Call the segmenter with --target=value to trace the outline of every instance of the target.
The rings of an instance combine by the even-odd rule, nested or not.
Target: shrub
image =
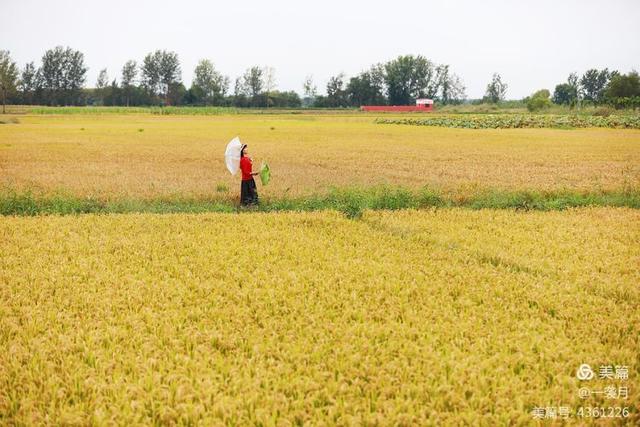
[[[536,92],[527,100],[526,104],[529,111],[533,112],[542,110],[551,107],[550,93],[547,89],[543,89]]]

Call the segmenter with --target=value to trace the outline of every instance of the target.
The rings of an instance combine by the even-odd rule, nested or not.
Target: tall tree
[[[68,95],[67,101],[71,104],[78,104],[81,92],[86,80],[86,73],[88,69],[84,64],[84,54],[79,51],[77,51],[67,48],[66,94]]]
[[[463,102],[467,97],[466,92],[466,88],[462,80],[456,73],[450,75],[450,78],[448,86],[448,92],[446,98],[443,94],[443,99],[445,99],[445,103],[454,104],[459,104]]]
[[[158,96],[160,92],[160,83],[161,79],[160,70],[160,58],[161,52],[157,50],[156,52],[147,54],[144,59],[141,68],[141,85],[153,96]]]
[[[9,95],[16,91],[18,79],[18,69],[15,62],[11,59],[9,51],[4,50],[0,50],[0,95],[2,96],[3,114],[6,113],[6,103]]]
[[[206,105],[215,105],[221,102],[229,87],[229,79],[217,71],[210,60],[202,59],[197,65],[194,71],[195,76],[192,84],[192,88],[197,100],[201,100]]]
[[[96,88],[101,89],[102,89],[108,86],[109,82],[108,80],[109,80],[107,71],[106,67],[99,72],[99,74],[96,83]]]
[[[378,64],[373,66],[370,70],[365,71],[350,79],[346,89],[350,103],[354,106],[371,105],[382,105],[387,103],[384,93],[385,89],[384,84],[384,69],[382,65]]]
[[[314,82],[312,75],[307,75],[303,83],[303,104],[305,107],[309,106],[313,104],[317,95],[317,87]]]
[[[571,85],[567,83],[564,83],[556,85],[552,99],[554,104],[565,105],[574,105],[577,97],[577,93]]]
[[[607,98],[614,101],[618,98],[629,98],[640,97],[640,75],[635,70],[625,75],[623,74],[618,74],[614,75],[608,85],[605,94]]]
[[[422,56],[405,55],[407,56],[401,56],[385,64],[385,79],[390,105],[409,105],[413,103],[416,98],[429,97],[433,97],[438,89],[438,82],[434,79],[435,75],[434,64],[430,61]]]
[[[67,47],[65,50],[61,45],[46,51],[42,59],[41,71],[43,86],[50,104],[74,104],[79,101],[80,89],[83,87],[86,80],[86,73],[87,69],[84,64],[84,55],[80,52]]]
[[[163,52],[162,60],[160,64],[161,82],[164,92],[166,95],[165,99],[168,100],[170,96],[178,99],[178,93],[185,91],[184,86],[181,87],[181,67],[177,53],[173,52]]]
[[[31,62],[26,64],[21,73],[20,80],[20,89],[22,93],[22,102],[29,105],[34,104],[42,86],[40,72],[35,66],[33,62]]]
[[[247,107],[248,105],[247,97],[248,91],[244,83],[244,76],[236,78],[234,86],[234,105],[237,107]]]
[[[581,92],[579,84],[579,80],[578,76],[576,72],[571,72],[567,79],[567,82],[575,92],[576,95],[575,100],[573,105],[579,105],[581,97]]]
[[[578,101],[579,92],[578,83],[578,78],[575,72],[569,75],[566,83],[560,84],[556,86],[554,92],[552,100],[554,104],[564,105],[575,106]]]
[[[484,100],[488,102],[495,103],[504,100],[508,86],[506,83],[502,82],[501,76],[497,73],[493,73],[491,82],[487,86],[485,95]]]
[[[106,67],[99,72],[99,74],[96,83],[96,95],[99,101],[99,104],[104,105],[104,100],[106,93],[106,89],[109,84],[109,80]]]
[[[105,101],[109,105],[114,106],[123,104],[122,97],[122,91],[119,86],[115,77],[110,86],[109,86]]]
[[[331,77],[328,82],[326,87],[327,95],[327,106],[332,107],[344,107],[348,105],[347,94],[344,88],[344,79],[345,77],[343,73]]]
[[[169,103],[170,95],[170,90],[179,90],[179,85],[181,82],[181,70],[178,55],[174,52],[168,52],[164,50],[157,50],[154,52],[150,53],[145,56],[141,69],[142,83],[149,93],[164,100],[165,105]]]
[[[580,84],[584,100],[592,102],[596,104],[601,102],[603,99],[604,91],[612,75],[607,68],[602,70],[592,69],[586,71],[580,79]]]
[[[579,89],[579,81],[578,76],[576,72],[571,72],[573,73],[570,73],[567,79],[567,83],[575,89],[577,93]]]
[[[187,90],[182,82],[175,82],[169,85],[168,91],[168,95],[166,101],[166,105],[181,105],[187,94]]]
[[[461,102],[466,98],[465,89],[466,89],[462,81],[458,75],[450,72],[449,65],[438,65],[436,69],[437,92],[433,97],[444,104],[456,104]]]
[[[131,94],[137,74],[137,65],[135,61],[129,59],[124,65],[122,69],[121,83],[122,89],[124,93],[126,101],[126,106],[130,105]]]
[[[269,107],[270,101],[270,96],[272,91],[276,89],[276,85],[275,70],[274,68],[266,65],[263,69],[263,75],[264,89],[266,96],[266,107]]]
[[[242,80],[242,84],[245,92],[248,96],[252,98],[252,102],[257,102],[258,96],[262,93],[264,85],[263,78],[263,71],[259,66],[254,66],[245,71]]]
[[[317,87],[314,83],[312,75],[308,75],[303,83],[303,94],[305,97],[309,97],[314,98],[317,94]]]

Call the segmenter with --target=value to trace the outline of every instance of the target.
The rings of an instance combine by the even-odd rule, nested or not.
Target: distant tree
[[[206,105],[216,105],[222,103],[224,97],[229,88],[229,79],[217,71],[210,60],[202,59],[197,65],[194,71],[194,78],[191,89],[195,97],[196,101],[204,103]]]
[[[174,52],[168,52],[164,50],[157,50],[154,52],[150,53],[144,58],[141,70],[141,77],[143,86],[153,95],[162,98],[165,104],[169,104],[170,100],[176,98],[175,94],[169,93],[173,90],[177,90],[180,86],[181,80],[181,70],[178,55]]]
[[[86,73],[87,69],[84,64],[84,55],[80,52],[67,47],[66,49],[61,46],[57,46],[56,48],[47,50],[42,58],[42,65],[40,69],[42,77],[43,87],[46,93],[47,99],[50,104],[65,105],[78,103],[80,98],[81,90],[86,80]]]
[[[109,82],[108,81],[108,76],[107,69],[105,68],[100,71],[100,72],[96,82],[96,88],[101,89],[102,89],[108,86]]]
[[[67,81],[66,79],[67,87],[67,93],[69,97],[69,102],[76,104],[80,102],[80,96],[81,90],[84,86],[86,79],[86,73],[88,69],[84,64],[84,56],[81,52],[68,49],[68,56]]]
[[[385,71],[385,67],[383,63],[378,63],[371,66],[368,72],[372,87],[377,89],[379,95],[386,99],[386,94],[385,77],[386,79]]]
[[[553,96],[553,103],[561,105],[573,105],[577,97],[577,93],[571,85],[567,83],[561,83],[563,84],[556,85]]]
[[[175,82],[170,84],[168,90],[168,94],[166,102],[169,105],[182,105],[185,98],[187,94],[187,90],[182,82]]]
[[[40,72],[35,66],[33,62],[31,62],[26,64],[21,73],[19,85],[22,96],[22,102],[29,105],[34,104],[42,87]]]
[[[526,99],[526,103],[528,111],[535,112],[547,108],[551,106],[550,93],[548,89],[543,89],[536,92],[532,95]]]
[[[315,97],[317,94],[317,87],[314,83],[312,75],[308,75],[305,79],[305,80],[303,84],[303,93],[305,97]]]
[[[314,83],[312,75],[308,75],[303,83],[303,105],[308,106],[314,104],[317,93],[317,87]]]
[[[443,104],[448,104],[450,100],[450,93],[451,77],[449,74],[449,65],[443,65],[445,64],[436,66],[436,78],[433,80],[437,81],[438,91],[435,95],[432,95],[432,98],[439,101]]]
[[[244,84],[243,79],[243,77],[238,77],[235,79],[234,90],[234,96],[247,95],[247,89]]]
[[[435,77],[434,63],[421,56],[405,55],[407,56],[400,56],[394,60],[387,62],[384,67],[385,71],[385,80],[390,105],[409,105],[415,102],[415,98],[430,97],[434,97],[438,90],[438,83]]]
[[[284,92],[280,92],[276,90],[276,91],[271,92],[270,98],[274,107],[281,108],[296,108],[301,106],[301,100],[298,94],[294,91]]]
[[[384,105],[387,101],[384,93],[385,89],[384,82],[384,70],[381,64],[373,66],[370,70],[365,71],[350,79],[346,89],[347,95],[352,106],[373,105]]]
[[[221,82],[220,83],[220,93],[221,97],[222,97],[226,96],[229,91],[230,83],[230,79],[228,76],[224,76]]]
[[[497,73],[494,73],[491,82],[487,85],[486,92],[484,98],[485,102],[496,103],[505,99],[505,97],[508,86],[506,83],[502,82],[501,76]]]
[[[263,76],[264,90],[266,97],[266,107],[269,107],[270,101],[270,96],[272,91],[276,89],[275,68],[267,66],[263,68]]]
[[[161,54],[159,50],[154,53],[148,54],[144,59],[141,68],[141,84],[151,95],[156,96],[160,93],[160,82],[161,78],[160,69],[160,58]]]
[[[566,83],[559,84],[555,88],[553,96],[553,103],[560,105],[568,105],[572,107],[575,106],[578,101],[579,91],[578,82],[578,78],[576,73],[571,73],[568,77]]]
[[[337,75],[330,78],[328,82],[326,87],[327,95],[326,99],[328,107],[345,107],[348,105],[347,94],[344,88],[344,79],[345,77],[343,73]]]
[[[567,78],[567,83],[575,89],[577,93],[579,89],[579,80],[578,76],[576,72],[571,72]]]
[[[373,105],[381,103],[379,102],[371,101],[373,93],[373,89],[367,72],[364,72],[356,76],[351,77],[347,85],[346,90],[349,101],[352,106]]]
[[[109,86],[107,70],[108,69],[104,68],[99,73],[96,83],[96,94],[99,104],[104,104],[104,100],[106,93],[105,89]]]
[[[449,81],[449,66],[444,64],[438,65],[430,62],[430,71],[427,75],[427,80],[426,91],[416,96],[416,98],[420,98],[439,99],[443,89],[442,84]]]
[[[130,106],[151,105],[158,105],[158,98],[151,94],[147,89],[140,85],[131,85],[129,91],[129,96]],[[122,90],[123,96],[123,103],[126,103],[126,95],[124,90]]]
[[[243,82],[243,78],[239,77],[235,79],[234,89],[233,104],[237,107],[248,107],[247,89]]]
[[[124,94],[126,101],[126,106],[129,106],[134,84],[137,74],[137,65],[135,61],[129,59],[124,65],[122,69],[121,76],[121,82],[122,90]]]
[[[258,66],[253,66],[246,70],[242,77],[236,79],[233,101],[234,105],[241,107],[252,107],[265,106],[268,100],[266,95],[264,92],[265,86],[264,69]]]
[[[3,111],[4,115],[6,112],[6,104],[8,97],[16,91],[18,80],[18,69],[15,62],[11,59],[9,51],[4,50],[0,50],[0,93],[2,97]]]
[[[436,67],[436,76],[437,86],[439,91],[431,97],[445,104],[457,104],[461,102],[466,98],[465,89],[466,89],[460,77],[449,71],[449,65],[440,65]]]
[[[170,97],[175,100],[180,99],[180,94],[186,91],[181,83],[181,69],[178,55],[174,52],[164,52],[160,65],[161,77],[161,82],[163,87],[166,90],[167,98]],[[172,92],[176,90],[176,94]]]
[[[612,75],[606,67],[604,70],[590,69],[585,72],[580,80],[580,84],[584,100],[592,102],[596,104],[600,103],[603,99],[605,89]],[[613,75],[618,74],[614,72]]]
[[[635,70],[625,75],[623,74],[617,74],[612,77],[606,89],[604,94],[608,102],[620,108],[623,107],[640,107],[640,75]]]
[[[55,47],[57,48],[47,50],[42,58],[42,64],[40,68],[42,73],[43,85],[46,97],[47,103],[52,105],[61,103],[63,98],[62,94],[65,89],[65,80],[64,76],[65,70],[65,51],[61,46]]]
[[[242,79],[242,84],[244,89],[244,93],[250,97],[254,100],[262,93],[264,84],[263,79],[263,71],[259,66],[254,66],[248,69],[247,69]]]
[[[456,74],[452,74],[450,78],[449,85],[448,94],[446,98],[443,94],[443,99],[445,100],[445,104],[459,104],[464,102],[467,98],[466,92],[466,88],[461,78]]]
[[[121,90],[117,83],[117,80],[114,78],[112,82],[104,88],[102,89],[103,91],[102,97],[103,101],[103,105],[108,105],[113,106],[122,104]]]

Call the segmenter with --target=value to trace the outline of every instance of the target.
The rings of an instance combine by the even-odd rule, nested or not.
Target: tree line
[[[601,70],[595,69],[589,69],[581,76],[574,72],[569,75],[566,82],[556,85],[552,95],[548,89],[539,90],[524,100],[529,110],[534,111],[539,111],[553,104],[566,105],[573,108],[583,105],[605,105],[620,109],[629,108],[635,109],[640,108],[640,76],[637,71],[632,71],[627,74],[623,74],[618,71],[610,71],[606,68]]]
[[[465,87],[460,77],[451,70],[449,65],[435,63],[420,55],[403,55],[384,63],[375,64],[349,79],[342,73],[332,76],[327,83],[325,94],[320,95],[311,75],[304,80],[302,97],[294,91],[279,91],[276,84],[275,71],[272,67],[252,66],[233,81],[216,69],[212,61],[203,59],[195,66],[192,85],[188,88],[183,84],[181,64],[177,53],[163,50],[148,53],[141,62],[129,59],[116,76],[110,77],[107,69],[101,69],[94,87],[87,88],[86,74],[88,69],[82,52],[66,47],[58,46],[45,52],[39,66],[30,61],[20,70],[7,51],[0,50],[0,94],[4,108],[5,103],[36,105],[97,105],[120,106],[175,105],[295,108],[300,106],[336,108],[366,105],[413,105],[417,98],[432,98],[439,104],[458,104],[466,101]],[[573,106],[585,104],[605,104],[621,108],[640,108],[640,83],[637,72],[633,71],[626,75],[615,71],[591,69],[580,76],[573,72],[565,82],[557,85],[552,96],[548,90],[541,90],[524,99],[531,110],[541,109],[552,103]],[[478,103],[497,103],[505,99],[508,86],[498,73],[494,73],[483,97]]]
[[[117,76],[109,76],[107,69],[101,69],[94,87],[86,88],[87,67],[82,52],[66,47],[58,46],[45,52],[38,67],[31,61],[21,69],[12,61],[8,51],[0,51],[0,68],[3,103],[50,105],[114,105],[130,106],[153,105],[190,105],[252,107],[346,107],[374,104],[408,105],[423,97],[432,98],[442,103],[460,103],[466,98],[464,85],[459,77],[451,71],[449,65],[436,64],[422,56],[406,55],[384,63],[375,64],[365,71],[348,79],[343,73],[330,77],[326,87],[326,95],[319,95],[312,76],[305,78],[303,98],[294,91],[279,91],[276,86],[275,71],[272,67],[252,66],[233,81],[216,69],[212,61],[203,58],[195,67],[193,81],[190,88],[186,88],[182,80],[181,64],[176,52],[157,50],[146,55],[140,63],[130,60],[125,63]]]
[[[310,75],[305,81],[303,87],[306,100],[312,100],[312,104],[317,107],[344,107],[366,105],[413,105],[418,98],[430,98],[442,104],[455,104],[463,102],[466,98],[464,85],[460,77],[450,71],[449,65],[437,64],[420,55],[404,55],[384,63],[379,63],[372,66],[367,70],[347,80],[343,72],[330,78],[326,87],[326,95],[318,96]]]

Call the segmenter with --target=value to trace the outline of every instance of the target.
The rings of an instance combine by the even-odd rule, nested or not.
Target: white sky
[[[507,98],[521,98],[540,88],[553,89],[556,84],[564,81],[570,72],[606,67],[624,72],[640,68],[640,0],[504,0],[334,1],[275,0],[265,1],[182,1],[0,0],[0,49],[8,49],[20,66],[33,60],[38,64],[45,50],[57,45],[70,46],[83,52],[89,68],[87,86],[94,86],[100,68],[107,67],[110,78],[119,77],[122,65],[130,58],[140,62],[145,54],[156,49],[175,50],[181,59],[184,84],[190,86],[194,66],[200,58],[210,58],[219,70],[233,79],[251,65],[268,65],[276,68],[276,81],[279,89],[301,91],[305,75],[312,74],[320,92],[324,91],[329,76],[344,72],[350,77],[377,62],[383,62],[402,54],[421,54],[435,62],[448,64],[464,80],[469,98],[481,97],[493,72],[499,72],[509,85]]]

